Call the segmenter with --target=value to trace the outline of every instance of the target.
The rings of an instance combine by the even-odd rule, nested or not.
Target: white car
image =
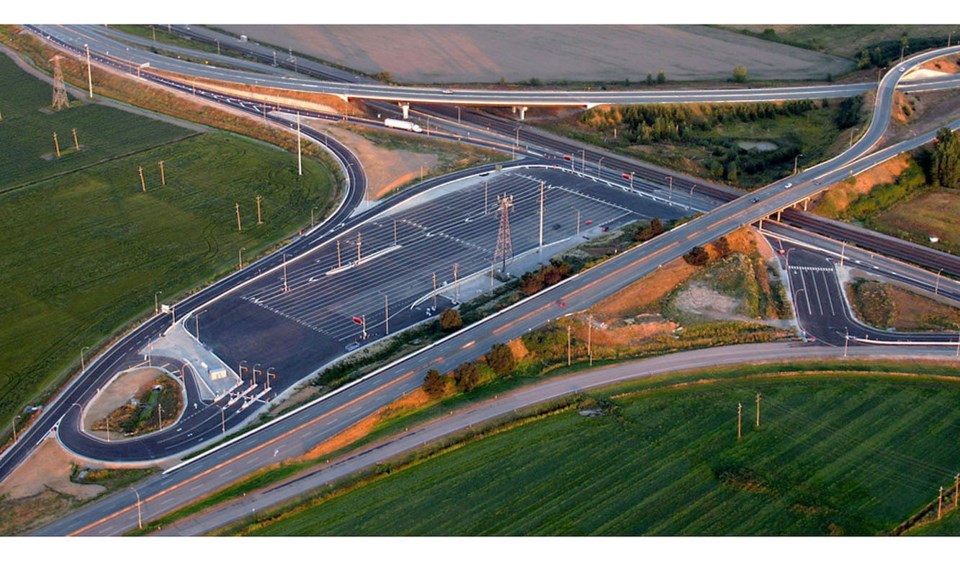
[[[442,94],[453,94],[453,91],[449,89],[444,89],[443,91],[442,89]]]
[[[788,189],[792,187],[793,186],[792,182],[787,182],[784,186],[785,189]]]
[[[898,70],[902,73],[906,71],[906,68],[904,66],[900,66]]]

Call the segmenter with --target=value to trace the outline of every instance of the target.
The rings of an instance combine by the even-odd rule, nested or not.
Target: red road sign
[[[361,318],[357,317],[354,316],[352,319],[355,324],[361,325],[363,324],[363,320]]]

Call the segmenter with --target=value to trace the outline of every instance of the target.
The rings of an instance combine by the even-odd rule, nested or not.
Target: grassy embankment
[[[870,325],[881,329],[892,328],[902,331],[942,331],[957,330],[960,325],[960,309],[938,302],[933,299],[907,290],[893,284],[867,280],[860,278],[848,285],[848,295],[851,299],[851,304],[860,319]]]
[[[791,372],[798,368],[741,368],[683,375],[687,387],[644,390],[622,397],[599,397],[581,405],[606,409],[606,416],[583,417],[571,408],[518,428],[498,427],[499,432],[445,451],[434,449],[411,466],[385,464],[370,478],[353,482],[350,488],[331,488],[307,506],[241,529],[244,534],[406,535],[539,534],[657,534],[661,535],[804,534],[885,534],[936,497],[937,488],[951,480],[960,452],[949,440],[956,436],[960,391],[954,384],[930,378],[939,375],[956,377],[956,369],[917,370],[915,366],[895,364],[831,372]],[[736,403],[744,403],[744,439],[736,441]],[[762,392],[762,427],[755,429],[754,394]],[[720,379],[722,384],[693,384]]]
[[[599,107],[586,111],[577,117],[539,124],[545,129],[595,145],[693,175],[746,188],[762,186],[793,173],[795,158],[799,167],[818,163],[842,151],[851,132],[861,128],[864,113],[854,98],[841,100],[768,103],[674,105],[652,105]]]
[[[0,63],[4,92],[12,95],[3,110],[0,146],[10,149],[2,155],[0,207],[6,212],[0,223],[4,252],[0,262],[0,421],[7,426],[26,404],[40,402],[78,366],[80,349],[90,345],[85,357],[92,357],[108,338],[153,309],[154,293],[163,289],[161,300],[168,300],[236,267],[237,251],[243,246],[248,260],[307,223],[312,205],[326,209],[334,196],[334,180],[324,165],[307,159],[304,178],[297,179],[295,163],[287,152],[232,135],[196,132],[112,108],[73,102],[70,109],[49,113],[51,87],[27,75],[4,57]],[[263,195],[264,225],[256,225],[255,195]],[[236,232],[234,203],[240,203],[244,232]],[[53,157],[53,131],[59,132],[62,158]],[[164,160],[166,186],[161,188],[158,162]],[[148,192],[141,191],[138,167],[143,167]],[[71,129],[76,127],[81,151],[74,150]]]

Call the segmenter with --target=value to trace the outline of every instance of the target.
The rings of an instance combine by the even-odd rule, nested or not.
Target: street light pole
[[[137,500],[138,529],[142,529],[142,524],[141,503],[141,499],[139,494],[136,488],[130,488],[135,492]]]
[[[936,294],[934,295],[938,295],[940,277],[943,270],[942,267],[939,271],[938,269],[936,280],[934,293]]]
[[[156,292],[155,293],[155,315],[160,313],[159,312],[159,307],[158,298],[159,294],[162,294],[162,291],[158,291]]]
[[[672,176],[667,176],[668,182],[668,199],[669,201],[672,197],[672,184],[673,180]]]
[[[222,433],[225,433],[225,418],[224,407],[220,405],[219,410],[220,408],[222,427]]]
[[[314,213],[317,208],[315,207],[314,206],[311,210],[311,227],[314,227],[315,225],[315,220]]]
[[[238,269],[242,269],[243,264],[242,259],[242,253],[245,249],[245,247],[241,247],[238,252]]]
[[[794,174],[795,176],[798,172],[798,159],[804,155],[802,154],[797,154],[795,157],[795,161]]]
[[[195,315],[195,326],[196,338],[199,343],[203,343],[200,341],[199,330],[199,316],[209,310],[204,309],[204,310],[196,314]]]
[[[80,350],[81,368],[82,373],[85,369],[85,364],[84,360],[83,355],[84,350],[91,348],[89,346],[85,346]]]
[[[88,80],[89,96],[92,100],[93,96],[92,83],[92,75],[89,44],[83,44],[86,51],[87,68],[88,74]]]
[[[635,171],[632,171],[630,177],[630,189],[633,190],[634,188],[633,183],[633,179],[635,175]]]
[[[842,244],[841,252],[840,257],[840,266],[843,267],[844,263],[845,256],[844,255],[845,247],[847,243],[845,240]]]
[[[599,177],[602,173],[601,164],[602,164],[602,160],[605,159],[605,156],[598,158],[597,172]]]

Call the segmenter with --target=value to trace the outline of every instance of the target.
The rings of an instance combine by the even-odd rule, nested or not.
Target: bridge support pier
[[[760,218],[758,222],[758,230],[762,230],[762,226],[763,218]]]
[[[803,211],[805,211],[805,213],[808,209],[809,197],[808,199],[804,199],[803,204]]]
[[[525,118],[525,113],[527,109],[528,111],[528,107],[518,107],[514,106],[516,107],[512,107],[513,113],[515,114],[519,111],[520,115],[519,120],[524,122]]]
[[[402,110],[402,118],[405,120],[409,119],[409,112],[410,104],[408,103],[400,103],[400,106]]]
[[[781,220],[781,210],[778,210],[777,213],[776,221],[779,223]]]

